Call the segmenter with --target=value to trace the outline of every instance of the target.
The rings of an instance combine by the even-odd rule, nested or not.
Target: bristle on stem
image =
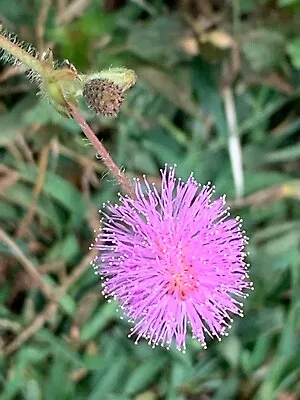
[[[20,41],[19,40],[16,34],[9,33],[3,26],[4,25],[0,24],[0,60],[10,63],[18,67],[23,67],[27,73],[33,79],[44,76],[44,68],[39,59],[39,54],[33,45]]]

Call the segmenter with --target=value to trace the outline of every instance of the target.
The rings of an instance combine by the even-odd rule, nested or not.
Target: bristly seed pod
[[[87,102],[89,107],[97,114],[101,114],[105,116],[117,116],[123,103],[124,99],[123,89],[112,81],[108,79],[102,79],[96,78],[86,82],[83,91],[83,95]]]

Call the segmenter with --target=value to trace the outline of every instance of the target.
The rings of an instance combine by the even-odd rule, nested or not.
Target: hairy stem
[[[70,113],[74,119],[81,128],[83,132],[88,139],[96,150],[100,156],[102,161],[106,166],[111,174],[115,177],[120,185],[127,194],[132,198],[137,198],[133,188],[123,172],[119,168],[114,162],[107,151],[102,144],[98,139],[93,131],[87,123],[84,118],[80,113],[75,106],[69,103]]]
[[[42,77],[45,73],[42,63],[36,58],[20,47],[18,46],[18,42],[16,36],[12,35],[11,38],[6,33],[2,25],[0,23],[0,46],[8,55],[14,59],[18,60],[21,64],[23,64],[28,68],[32,70]]]

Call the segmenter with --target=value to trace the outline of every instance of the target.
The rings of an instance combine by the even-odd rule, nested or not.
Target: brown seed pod
[[[101,114],[105,116],[116,116],[119,112],[122,104],[124,100],[124,96],[122,88],[121,88],[113,82],[107,79],[102,79],[96,78],[87,82],[84,87],[83,95],[87,102],[89,107],[97,114]]]

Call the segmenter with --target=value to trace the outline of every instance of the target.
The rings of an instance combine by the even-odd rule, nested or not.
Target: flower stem
[[[136,195],[132,186],[128,180],[125,175],[114,162],[107,151],[97,137],[84,118],[75,106],[69,103],[68,105],[69,107],[70,113],[74,119],[81,128],[86,137],[87,137],[100,156],[102,161],[106,166],[111,174],[115,177],[120,185],[123,189],[131,198],[135,199]]]
[[[45,73],[43,64],[36,58],[20,47],[19,46],[18,41],[15,35],[11,34],[11,36],[5,31],[3,27],[0,22],[0,49],[2,48],[11,58],[19,61],[19,62],[35,72],[40,76],[44,76]],[[32,48],[33,52],[35,50]]]

